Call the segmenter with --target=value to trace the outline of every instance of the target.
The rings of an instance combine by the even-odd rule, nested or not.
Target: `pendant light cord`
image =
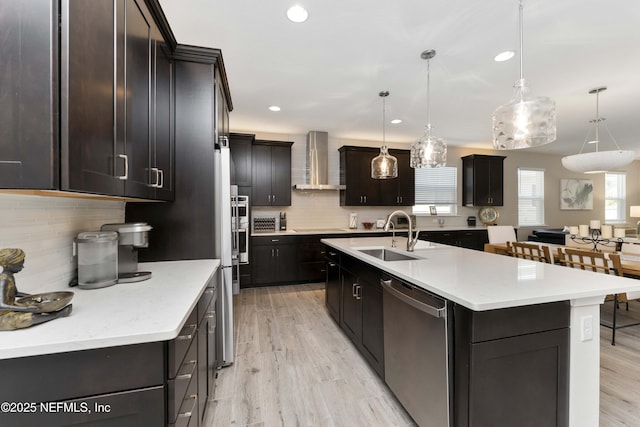
[[[524,78],[523,75],[523,31],[524,33],[523,26],[523,0],[520,0],[519,5],[519,33],[520,55],[520,87],[522,87]]]
[[[430,111],[430,59],[427,59],[427,127],[428,135],[430,138],[431,134],[431,120]]]

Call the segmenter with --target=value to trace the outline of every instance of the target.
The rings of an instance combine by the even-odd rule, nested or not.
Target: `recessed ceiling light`
[[[494,59],[497,62],[501,62],[506,61],[514,57],[515,53],[514,51],[505,51],[495,56]]]
[[[270,106],[269,109],[271,111],[277,112],[281,110],[282,109],[278,106],[272,105],[274,106]]]
[[[287,10],[287,16],[290,21],[297,23],[301,23],[306,21],[308,17],[308,13],[306,9],[299,5],[294,5]]]
[[[395,119],[391,120],[391,123],[394,124],[398,124],[402,123],[402,120],[400,119]]]

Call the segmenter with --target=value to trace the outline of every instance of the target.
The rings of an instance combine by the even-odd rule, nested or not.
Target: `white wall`
[[[124,202],[56,197],[4,194],[0,194],[0,248],[14,247],[23,249],[26,253],[24,270],[15,276],[18,290],[29,293],[37,293],[44,283],[58,282],[60,290],[66,290],[67,284],[74,275],[75,263],[72,254],[72,242],[79,232],[97,230],[105,223],[118,223],[124,221]]]
[[[561,163],[561,156],[535,153],[525,150],[499,151],[484,149],[459,148],[450,145],[448,149],[448,164],[458,166],[459,194],[459,205],[462,197],[462,164],[461,157],[472,154],[504,155],[504,206],[498,208],[500,216],[497,223],[517,225],[517,171],[519,167],[545,169],[545,215],[546,225],[550,227],[561,227],[568,225],[588,224],[589,219],[601,219],[604,223],[604,174],[587,175],[574,173],[564,169]],[[292,206],[279,208],[256,207],[253,211],[254,215],[276,215],[281,211],[286,211],[288,228],[342,228],[348,226],[348,212],[357,212],[359,223],[385,217],[393,209],[389,207],[372,208],[368,207],[340,207],[338,191],[302,191],[292,190]],[[560,178],[592,179],[594,186],[593,210],[560,210]],[[293,141],[292,152],[292,184],[303,183],[306,164],[306,135],[270,134],[243,130],[242,133],[255,133],[257,139]],[[381,141],[361,141],[333,138],[329,134],[329,184],[339,184],[339,155],[338,148],[344,145],[352,145],[378,147]],[[636,161],[626,169],[627,177],[627,214],[628,206],[640,204],[640,162]],[[477,216],[478,209],[459,206],[457,217],[445,217],[445,225],[466,225],[467,216]],[[437,220],[428,216],[418,218],[418,226],[434,226]],[[388,146],[394,148],[409,149],[410,143],[401,144],[389,142]],[[519,239],[525,239],[531,227],[519,230]],[[628,225],[634,228],[637,219],[628,217]]]

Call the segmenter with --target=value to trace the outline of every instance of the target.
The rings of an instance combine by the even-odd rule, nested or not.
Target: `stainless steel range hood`
[[[345,185],[338,185],[328,184],[328,133],[321,131],[310,131],[307,135],[307,153],[306,157],[307,161],[305,173],[305,179],[306,183],[302,184],[296,184],[293,188],[297,190],[336,190],[345,189]]]

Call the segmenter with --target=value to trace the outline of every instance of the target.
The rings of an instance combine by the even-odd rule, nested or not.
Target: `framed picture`
[[[436,206],[430,206],[430,215],[437,215],[437,211]]]
[[[593,210],[593,184],[592,180],[586,179],[560,179],[560,210]]]

